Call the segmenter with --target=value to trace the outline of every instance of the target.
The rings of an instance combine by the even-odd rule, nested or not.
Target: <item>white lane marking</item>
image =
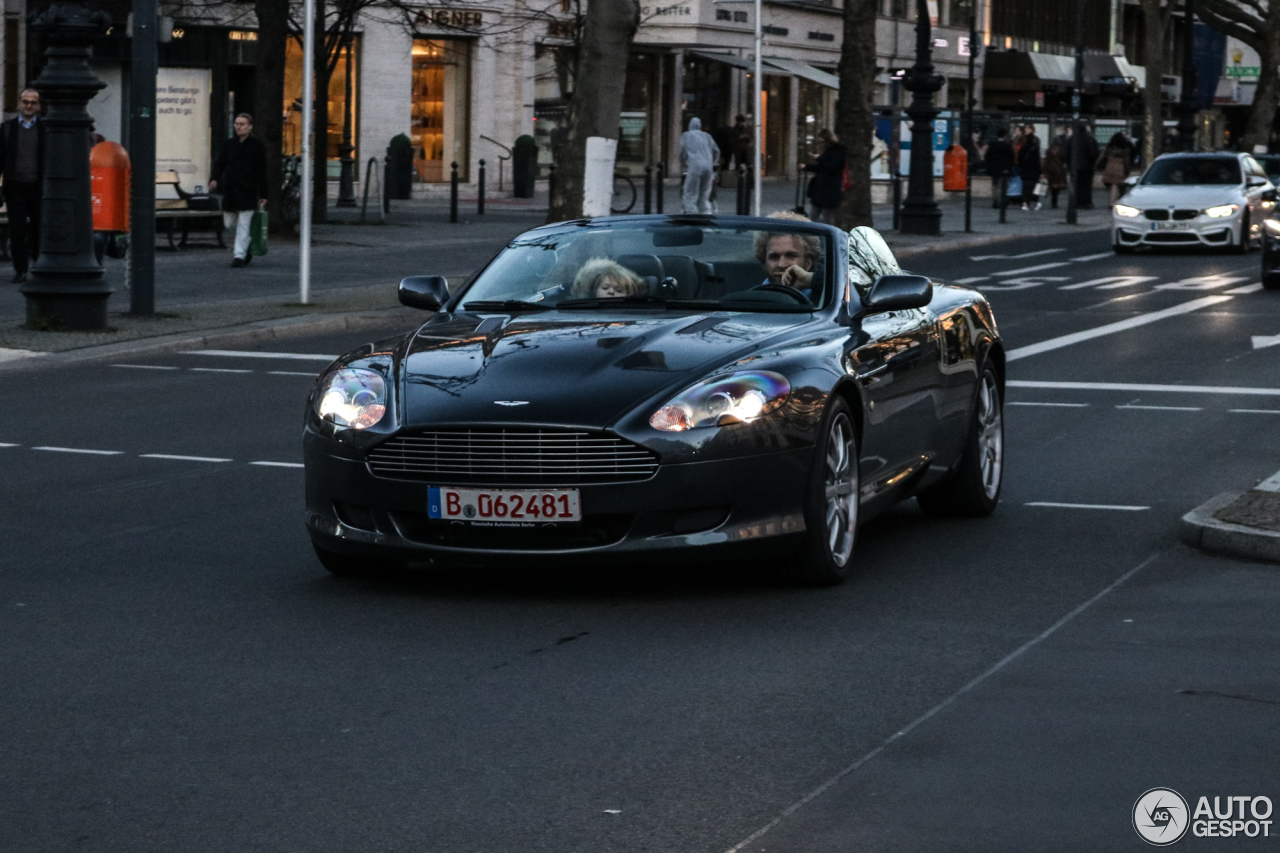
[[[1069,266],[1069,262],[1063,261],[1037,265],[1018,269],[995,272],[992,274],[998,277],[1019,275],[1046,270]]]
[[[1252,284],[1234,288],[1224,291],[1226,294],[1242,295],[1262,291],[1264,286],[1258,282]]]
[[[0,348],[0,362],[48,355],[48,352],[9,348]]]
[[[1101,253],[1071,258],[1069,260],[1073,262],[1087,262],[1100,259],[1114,257],[1114,253],[1110,251]]]
[[[118,368],[153,370],[177,370],[181,369],[175,366],[151,365],[127,364],[111,364],[110,366]]]
[[[1057,508],[1084,509],[1124,511],[1140,511],[1149,510],[1150,506],[1112,505],[1053,502],[1026,502],[1026,506]]]
[[[0,448],[17,447],[21,446],[20,444],[12,443],[0,443]]]
[[[1208,275],[1188,278],[1181,281],[1167,284],[1156,285],[1154,290],[1213,290],[1248,280],[1248,277],[1223,274]]]
[[[1280,410],[1258,409],[1229,409],[1229,413],[1246,413],[1269,414],[1276,414],[1280,415]]]
[[[31,448],[34,450],[54,452],[72,453],[96,455],[121,455],[123,451],[106,450],[71,448],[48,446],[38,446]]]
[[[315,378],[318,374],[314,372],[288,371],[267,371],[267,375],[288,376],[305,376],[311,378]]]
[[[991,276],[974,276],[956,280],[953,284],[966,285],[988,280]]]
[[[1014,255],[998,254],[975,256],[971,256],[971,261],[979,261],[997,259],[1019,259],[1046,255],[1061,252],[1065,252],[1066,248],[1052,248]]]
[[[1091,287],[1095,287],[1100,290],[1115,289],[1157,280],[1159,276],[1144,276],[1130,275],[1128,276],[1111,276],[1063,286],[1058,289],[1063,290],[1073,290]]]
[[[1167,406],[1127,404],[1114,406],[1118,409],[1152,410],[1167,411],[1192,411],[1194,412],[1203,411],[1203,407],[1189,407]]]
[[[870,751],[833,775],[813,790],[786,808],[768,823],[726,851],[726,853],[739,853],[797,811],[832,788],[849,775],[873,759],[895,742],[943,711],[998,672],[1052,635],[1131,578],[1161,555],[1157,552],[1117,578],[1095,595],[1072,610],[1036,637],[1032,638],[888,738]]]
[[[1010,401],[1005,405],[1019,406],[1056,407],[1070,407],[1074,408],[1087,407],[1091,404],[1085,403],[1042,402],[1016,401]]]
[[[1072,382],[1018,380],[1007,380],[1006,387],[1077,390],[1093,390],[1159,392],[1223,394],[1230,395],[1234,394],[1256,396],[1280,396],[1280,388],[1257,388],[1234,386],[1195,386],[1125,383]]]
[[[1259,349],[1273,346],[1280,345],[1280,334],[1273,336],[1251,336],[1252,349]]]
[[[249,463],[250,465],[268,467],[297,468],[303,468],[305,465],[298,463],[293,463],[266,461],[255,461]]]
[[[329,362],[334,360],[335,355],[275,352],[218,350],[210,349],[186,351],[184,354],[226,357],[255,358],[296,360],[315,360]]]
[[[253,371],[249,369],[212,368],[195,367],[187,369],[191,372],[204,372],[219,373],[242,374],[252,373]]]
[[[1006,361],[1015,360],[1061,348],[1095,338],[1124,331],[1174,316],[1193,312],[1224,302],[1231,301],[1234,297],[1222,295],[1204,297],[1157,311],[1144,314],[1084,331],[1053,338],[1043,342],[1014,349],[1007,353]]]
[[[1002,292],[1030,288],[1040,286],[1050,282],[1069,281],[1071,277],[1065,276],[1029,276],[1014,278],[993,284],[988,289],[998,288]]]
[[[1253,488],[1257,490],[1271,492],[1280,492],[1280,472],[1279,471]]]
[[[218,463],[230,462],[234,460],[228,458],[219,458],[195,456],[166,454],[140,454],[138,458],[143,458],[167,460]]]

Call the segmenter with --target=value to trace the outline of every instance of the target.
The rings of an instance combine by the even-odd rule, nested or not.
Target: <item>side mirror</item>
[[[931,280],[924,276],[905,274],[880,276],[874,283],[862,302],[867,313],[905,310],[926,307],[931,300],[933,287]]]
[[[1247,181],[1247,186],[1252,187],[1262,186],[1267,183],[1267,179],[1254,175],[1249,175]]]
[[[449,298],[447,280],[442,276],[410,276],[401,280],[398,287],[398,295],[400,303],[406,306],[436,312]]]

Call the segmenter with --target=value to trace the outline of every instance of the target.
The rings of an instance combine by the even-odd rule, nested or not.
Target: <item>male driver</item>
[[[242,112],[234,120],[235,135],[224,144],[213,167],[209,186],[210,192],[220,187],[223,195],[224,226],[234,233],[234,256],[231,267],[242,267],[249,263],[250,230],[253,212],[267,203],[268,185],[266,166],[266,148],[262,141],[252,136],[252,116]]]
[[[785,285],[796,289],[812,299],[814,295],[811,291],[813,269],[820,251],[820,245],[817,236],[784,232],[768,232],[758,236],[756,242],[756,257],[764,265],[767,276],[766,284]]]
[[[19,94],[19,115],[0,124],[0,169],[3,175],[3,189],[9,224],[11,256],[15,271],[12,283],[24,283],[27,279],[29,261],[38,258],[42,187],[44,173],[45,127],[39,120],[41,105],[39,93],[29,87]]]

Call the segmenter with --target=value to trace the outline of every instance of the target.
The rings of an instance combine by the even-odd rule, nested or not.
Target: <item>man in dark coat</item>
[[[11,256],[15,271],[13,283],[24,283],[27,279],[29,260],[37,259],[39,250],[39,232],[45,152],[45,128],[39,117],[41,106],[39,93],[29,87],[21,92],[19,98],[19,115],[0,124],[0,169],[3,175],[3,188],[8,218]]]
[[[821,129],[818,134],[818,140],[825,148],[813,164],[799,164],[801,170],[814,173],[814,177],[810,181],[807,194],[812,203],[812,221],[834,224],[835,213],[841,202],[843,193],[843,179],[846,161],[846,149],[829,129]]]
[[[1008,129],[1000,128],[996,134],[996,138],[987,148],[985,162],[992,184],[992,207],[996,208],[1001,206],[1001,199],[1005,196],[1008,186],[1008,178],[1014,166],[1014,152],[1012,146],[1008,140]]]
[[[1081,145],[1076,176],[1076,205],[1078,209],[1093,209],[1092,188],[1096,165],[1099,155],[1099,148],[1094,134],[1087,129],[1080,135]],[[1076,142],[1077,137],[1071,128],[1067,129],[1063,149],[1068,170],[1070,170],[1072,161],[1072,149]]]
[[[1022,145],[1016,154],[1017,164],[1023,187],[1022,210],[1028,210],[1032,204],[1039,210],[1040,204],[1035,188],[1040,179],[1042,164],[1041,159],[1040,140],[1035,134],[1033,125],[1029,124],[1025,126]]]
[[[235,230],[233,267],[242,267],[249,263],[250,228],[254,211],[267,203],[268,187],[265,144],[252,135],[252,116],[241,112],[234,121],[235,136],[225,143],[213,167],[209,185],[210,191],[219,190],[223,193],[224,224],[227,230]]]

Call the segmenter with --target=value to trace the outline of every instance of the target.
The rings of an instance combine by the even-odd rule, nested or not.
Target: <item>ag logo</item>
[[[1156,846],[1168,846],[1180,840],[1187,830],[1189,823],[1188,807],[1183,797],[1171,789],[1163,788],[1153,788],[1144,793],[1133,806],[1132,820],[1135,830],[1144,841]]]

